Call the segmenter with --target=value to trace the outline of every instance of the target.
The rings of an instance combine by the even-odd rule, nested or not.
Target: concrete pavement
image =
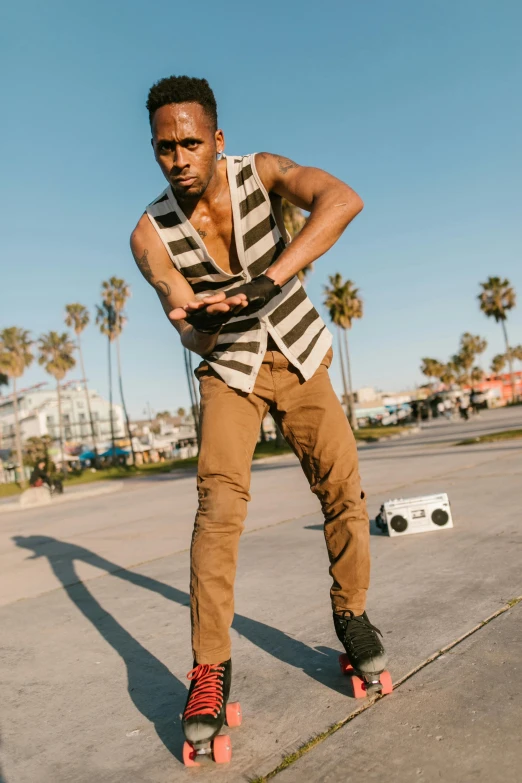
[[[0,707],[0,763],[6,783],[155,782],[182,780],[200,773],[182,768],[179,717],[186,694],[185,672],[190,668],[188,612],[188,548],[195,503],[194,477],[131,482],[119,493],[80,504],[2,516],[0,523],[0,569],[2,692]],[[372,526],[373,578],[368,613],[384,634],[395,682],[522,593],[520,569],[521,536],[518,511],[522,466],[520,441],[455,448],[450,441],[477,434],[474,428],[494,430],[520,426],[522,409],[484,413],[475,423],[435,423],[406,440],[373,445],[361,451],[361,469],[372,515],[387,498],[448,490],[455,519],[455,530],[396,539],[383,536]],[[205,770],[217,781],[252,780],[273,772],[288,755],[359,710],[336,666],[339,646],[333,632],[328,602],[329,577],[318,506],[292,457],[253,469],[251,512],[241,547],[234,629],[234,697],[243,701],[244,726],[233,731],[234,758],[230,767]],[[384,749],[381,710],[429,710],[432,685],[428,672],[443,663],[434,661],[412,677],[394,694],[382,699],[276,776],[286,780],[383,780],[389,777],[385,767],[351,766],[357,746],[350,733],[364,720],[364,747]],[[495,716],[503,709],[516,721],[521,668],[509,671],[513,700],[498,694]],[[408,740],[394,738],[396,780],[410,780]],[[438,780],[432,763],[422,766],[411,758],[423,780]],[[466,703],[462,688],[450,703],[456,719]],[[449,694],[449,679],[440,686],[440,721],[446,720],[443,693]],[[497,642],[510,661],[513,634]],[[475,640],[504,620],[499,617],[469,638]],[[416,680],[425,676],[424,700],[418,698]],[[445,780],[468,780],[447,768]],[[456,744],[464,756],[472,751],[461,738]],[[505,781],[514,766],[507,753]],[[434,760],[445,746],[437,739]],[[466,658],[465,642],[456,649]],[[500,617],[515,616],[516,606]],[[418,738],[412,731],[411,754]]]

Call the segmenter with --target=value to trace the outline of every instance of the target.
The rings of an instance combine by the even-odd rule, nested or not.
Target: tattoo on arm
[[[148,250],[144,249],[142,257],[134,256],[135,260],[142,274],[147,281],[151,283],[153,275],[148,258]]]
[[[171,290],[170,286],[167,282],[163,281],[158,281],[154,286],[157,292],[162,295],[165,296],[169,296],[171,292]]]
[[[207,232],[201,229],[196,229],[200,237],[204,238],[207,236]]]
[[[281,157],[277,156],[277,160],[278,164],[279,172],[284,175],[290,170],[299,167],[299,165],[288,158]]]

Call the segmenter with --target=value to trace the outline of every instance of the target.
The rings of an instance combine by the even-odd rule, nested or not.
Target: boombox
[[[382,505],[375,521],[380,530],[387,531],[390,536],[395,536],[453,528],[453,523],[449,501],[446,493],[421,497],[389,500]]]

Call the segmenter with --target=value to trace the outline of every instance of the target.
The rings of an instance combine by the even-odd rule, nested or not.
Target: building
[[[53,441],[59,441],[58,402],[56,388],[42,388],[48,384],[39,384],[38,386],[18,392],[18,404],[22,443],[30,437],[49,435]],[[66,384],[61,391],[63,427],[64,438],[68,447],[83,444],[92,445],[90,424],[85,392],[81,384]],[[96,438],[99,445],[111,443],[110,410],[109,402],[92,389],[88,391]],[[7,449],[15,447],[15,424],[13,394],[0,397],[0,448]],[[125,427],[122,406],[113,404],[112,412],[115,438],[125,437]]]

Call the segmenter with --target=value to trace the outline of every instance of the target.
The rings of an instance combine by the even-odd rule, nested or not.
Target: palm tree
[[[193,418],[198,444],[199,446],[200,436],[200,413],[199,402],[192,362],[192,355],[190,350],[184,348],[183,351],[184,355],[185,367],[191,405],[191,411]]]
[[[351,280],[343,281],[342,276],[338,273],[329,277],[330,286],[324,286],[325,304],[329,311],[331,320],[338,328],[338,335],[342,370],[343,368],[342,360],[341,333],[344,339],[345,361],[348,379],[348,389],[345,385],[345,393],[349,404],[351,425],[354,430],[358,428],[355,410],[349,353],[347,331],[351,328],[353,320],[363,316],[363,302],[359,295],[359,291]]]
[[[292,204],[283,197],[281,204],[282,213],[285,227],[292,240],[299,232],[300,232],[306,223],[306,218],[300,208]],[[313,261],[297,273],[298,279],[303,283],[308,274],[313,270]]]
[[[59,422],[59,439],[62,467],[62,473],[66,474],[63,431],[62,408],[60,382],[65,377],[66,373],[76,365],[76,361],[74,357],[75,345],[66,332],[60,334],[54,331],[50,331],[40,337],[38,345],[39,355],[38,361],[50,375],[55,378],[57,386],[58,414]]]
[[[471,384],[472,379],[471,375],[473,366],[477,355],[483,353],[487,346],[487,341],[479,336],[466,332],[461,337],[459,352],[453,357],[453,361],[457,367],[461,370],[464,381],[467,385]]]
[[[420,369],[422,374],[429,378],[434,378],[440,380],[442,380],[441,376],[444,371],[448,369],[448,365],[445,365],[438,360],[433,358],[425,357],[421,359],[422,363]]]
[[[506,325],[507,315],[508,311],[515,307],[516,303],[516,293],[508,279],[502,279],[498,277],[489,277],[485,283],[480,283],[482,290],[478,297],[480,304],[480,309],[484,312],[487,317],[493,317],[497,323],[501,322],[506,348],[506,353],[510,371],[511,383],[512,401],[514,402],[516,397],[515,390],[515,377],[513,369],[513,360],[511,355]]]
[[[493,374],[497,375],[501,373],[505,366],[507,360],[505,354],[498,354],[493,357],[491,364],[491,370]]]
[[[15,420],[15,438],[18,464],[20,475],[19,480],[20,484],[23,488],[26,483],[24,475],[20,426],[18,404],[17,381],[23,374],[25,369],[30,366],[34,358],[31,349],[33,342],[28,331],[17,327],[4,328],[0,333],[0,371],[13,381],[13,404]]]
[[[78,303],[74,303],[65,306],[66,313],[65,320],[66,326],[73,328],[77,338],[77,345],[86,400],[90,425],[93,448],[96,463],[98,455],[96,437],[87,384],[80,336],[90,321],[90,316],[86,307]]]
[[[96,305],[96,324],[100,327],[100,332],[108,338],[108,366],[109,388],[109,412],[111,439],[111,461],[114,460],[116,452],[114,427],[113,404],[112,369],[112,343],[115,338],[116,318],[116,314],[113,305],[102,300],[102,305]]]
[[[438,373],[438,377],[441,382],[445,385],[449,387],[456,381],[457,377],[457,371],[455,366],[451,361],[445,364],[441,364]]]
[[[124,311],[126,303],[131,295],[131,291],[130,287],[123,279],[112,276],[109,280],[102,283],[102,300],[113,307],[115,314],[115,326],[114,331],[116,347],[119,385],[121,401],[125,416],[127,432],[129,440],[133,464],[136,463],[129,418],[124,396],[123,388],[121,364],[120,343],[120,336],[127,319]]]
[[[510,350],[513,360],[516,360],[522,362],[522,345],[518,345],[511,348]]]
[[[471,383],[480,383],[483,379],[485,374],[483,369],[478,366],[474,366],[470,373],[470,379]]]

